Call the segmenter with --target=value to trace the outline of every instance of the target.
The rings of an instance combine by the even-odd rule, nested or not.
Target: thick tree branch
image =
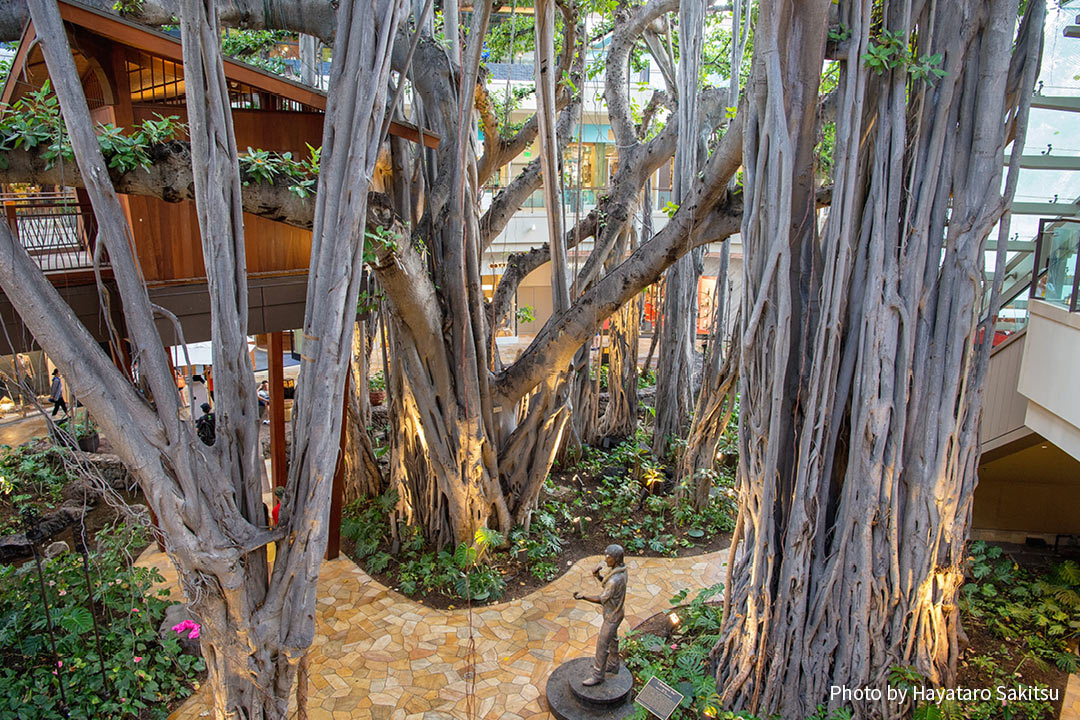
[[[725,186],[741,163],[742,125],[738,116],[704,168],[704,178],[688,194],[687,200],[661,232],[643,244],[626,260],[577,299],[568,311],[552,317],[520,358],[496,377],[495,392],[504,406],[521,398],[553,371],[567,366],[578,349],[594,331],[600,322],[660,276],[664,270],[692,248],[702,243],[698,230],[706,218],[712,218],[716,227],[710,234],[728,236],[738,231],[741,209],[736,210],[737,197],[725,191]],[[714,206],[722,202],[722,215],[713,214]]]
[[[191,167],[190,145],[186,142],[172,141],[167,143],[150,146],[147,151],[153,163],[146,169],[139,168],[123,172],[115,168],[109,169],[108,174],[116,191],[123,194],[151,196],[173,203],[194,199],[194,188]],[[242,187],[243,208],[246,212],[304,229],[311,229],[314,197],[302,198],[288,188],[292,181],[280,180],[272,185],[244,176],[241,180],[247,184]],[[0,182],[26,182],[74,187],[85,187],[85,181],[75,162],[57,163],[50,167],[37,150],[14,149],[0,153],[5,166],[0,171]]]
[[[333,44],[336,27],[334,3],[329,0],[279,0],[271,4],[260,0],[221,0],[216,4],[222,26],[253,29],[278,29],[298,32],[317,37],[329,46]],[[138,3],[128,3],[133,9],[120,13],[114,9],[114,0],[79,0],[84,4],[104,13],[123,16],[131,20],[150,26],[175,25],[179,16],[179,0],[143,0]],[[17,41],[25,24],[30,18],[26,2],[0,2],[0,41]]]
[[[522,253],[514,253],[509,257],[506,269],[500,279],[493,298],[493,315],[496,326],[503,321],[509,313],[514,295],[522,280],[535,270],[551,260],[549,244],[544,245]],[[594,236],[597,230],[598,209],[593,209],[581,221],[578,225],[565,233],[567,249],[575,247],[580,243]]]
[[[622,5],[617,12],[617,25],[613,35],[606,64],[605,83],[605,93],[612,130],[620,150],[637,144],[626,88],[627,59],[637,39],[653,20],[678,8],[678,0],[653,0],[628,13]]]
[[[629,219],[647,178],[674,155],[678,128],[677,118],[672,117],[658,136],[643,145],[639,144],[625,151],[611,183],[608,193],[600,198],[597,208],[582,219],[579,231],[572,229],[566,234],[568,248],[590,237],[597,238],[593,252],[579,273],[577,287],[584,287],[595,277],[623,224]],[[509,311],[512,298],[520,282],[530,273],[550,260],[550,249],[546,244],[527,252],[511,256],[507,270],[499,280],[494,299],[496,322],[501,322]],[[713,89],[704,92],[701,101],[704,126],[715,127],[719,124],[724,97],[721,91]],[[655,95],[654,100],[661,102]]]
[[[531,193],[540,187],[542,180],[540,169],[540,156],[531,161],[514,180],[495,196],[491,205],[481,218],[479,223],[482,247],[486,249],[503,230]],[[557,124],[557,141],[560,155],[572,136],[578,113],[579,99],[561,110]]]
[[[539,128],[535,113],[511,138],[502,138],[498,120],[491,108],[489,93],[485,83],[479,82],[477,88],[477,108],[481,114],[481,125],[485,134],[483,155],[477,162],[478,182],[482,185],[486,183],[494,171],[517,157],[536,139]],[[556,96],[556,110],[560,111],[571,103],[574,95],[569,83],[565,82],[566,73],[575,65],[573,83],[579,86],[584,63],[584,54],[576,53],[578,36],[577,14],[570,4],[557,1],[557,6],[562,14],[564,31],[562,51],[558,62]]]
[[[381,228],[380,234],[393,238],[392,242],[372,241],[375,259],[369,264],[385,294],[393,307],[398,320],[412,333],[418,347],[427,348],[439,347],[442,343],[442,324],[438,299],[434,285],[427,273],[425,262],[407,237],[400,219],[395,216],[389,198],[381,193],[369,193],[367,223],[368,228]]]

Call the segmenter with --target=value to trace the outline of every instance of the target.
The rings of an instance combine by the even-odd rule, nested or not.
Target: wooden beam
[[[32,21],[28,21],[21,37],[0,97],[0,105],[10,105],[15,88],[18,83],[17,78],[22,74],[28,53],[32,45],[31,39],[36,37]]]
[[[325,559],[330,560],[336,559],[340,553],[340,539],[344,484],[344,457],[346,446],[346,424],[348,420],[348,401],[350,388],[349,373],[346,378],[342,401],[342,419],[338,457],[332,484],[332,493],[329,517],[328,540]]]
[[[270,425],[270,446],[272,486],[282,487],[286,484],[287,474],[285,439],[284,388],[283,357],[283,332],[269,332],[268,357],[270,400],[268,410]]]
[[[171,36],[117,17],[110,16],[81,6],[60,2],[59,6],[62,19],[104,36],[111,40],[158,55],[182,64],[182,44]],[[227,79],[240,81],[256,88],[271,92],[325,111],[326,98],[324,94],[296,83],[266,73],[246,64],[225,57],[224,62]]]
[[[418,144],[421,142],[421,134],[415,127],[395,121],[390,121],[389,134],[397,136],[409,140]],[[425,131],[422,137],[424,146],[434,149],[438,148],[440,140],[439,136]]]

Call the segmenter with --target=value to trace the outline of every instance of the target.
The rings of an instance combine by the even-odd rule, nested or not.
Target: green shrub
[[[648,634],[628,633],[623,644],[623,652],[627,666],[642,685],[655,675],[685,696],[682,704],[672,717],[680,719],[699,718],[704,713],[715,714],[719,706],[714,677],[706,671],[708,654],[719,639],[722,620],[722,607],[714,602],[724,587],[718,584],[698,591],[694,599],[687,603],[688,590],[684,590],[670,599],[670,603],[676,610],[679,621],[668,640]]]
[[[177,639],[160,640],[157,629],[169,604],[166,591],[153,592],[154,583],[164,581],[157,570],[130,566],[130,552],[145,543],[144,530],[121,526],[100,531],[96,537],[100,548],[90,556],[90,574],[108,689],[102,679],[92,613],[80,556],[72,552],[42,563],[58,662],[51,649],[38,578],[33,563],[0,569],[0,720],[48,720],[63,718],[57,681],[63,682],[71,719],[138,718],[165,719],[169,703],[190,695],[196,674],[204,669],[203,659],[181,654]]]
[[[1051,663],[1068,672],[1077,672],[1080,658],[1067,647],[1070,640],[1080,637],[1080,566],[1074,561],[1067,561],[1042,574],[1035,574],[1022,568],[999,547],[978,540],[970,545],[966,581],[962,588],[960,605],[969,620],[984,625],[1000,639],[1025,643],[1032,658],[1044,662]]]
[[[461,543],[456,547],[438,551],[428,548],[419,528],[399,524],[400,549],[396,557],[384,549],[390,535],[389,514],[397,502],[396,492],[391,490],[376,498],[361,498],[345,507],[341,532],[355,544],[354,556],[369,572],[389,574],[401,592],[410,596],[422,593],[440,593],[451,597],[481,601],[500,598],[505,588],[505,581],[498,571],[480,560],[490,548],[502,544],[502,536],[483,527],[477,531],[472,544]]]
[[[61,491],[69,478],[62,468],[61,449],[50,446],[39,451],[29,444],[15,448],[5,445],[0,447],[0,504],[10,511],[12,519],[5,523],[0,523],[0,534],[17,530],[19,512],[24,508],[32,506],[40,512],[49,510],[61,503]]]
[[[607,534],[619,542],[628,553],[650,552],[672,555],[696,542],[705,542],[718,533],[733,530],[736,508],[733,478],[730,471],[714,472],[714,490],[708,505],[700,512],[693,507],[688,496],[677,502],[671,494],[663,494],[669,487],[665,465],[652,456],[649,433],[642,427],[632,436],[608,451],[586,446],[580,460],[573,466],[573,470],[599,480],[600,486],[597,490],[575,498],[567,511],[568,515],[597,518]]]

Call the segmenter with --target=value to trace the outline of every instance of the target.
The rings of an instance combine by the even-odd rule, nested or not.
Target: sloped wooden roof
[[[70,25],[87,31],[108,41],[178,64],[182,73],[182,47],[179,39],[174,36],[70,0],[60,0],[58,4],[62,18]],[[239,84],[276,96],[310,111],[323,112],[326,107],[326,94],[319,90],[230,58],[224,58],[225,77],[233,84]],[[25,28],[13,61],[11,72],[0,96],[0,103],[9,104],[40,83],[25,84],[20,78],[45,78],[47,74],[31,20]],[[406,123],[391,122],[389,133],[418,143],[422,140],[427,147],[438,147],[439,136],[425,131],[422,136],[416,127]],[[81,75],[89,71],[90,62],[74,47],[76,65]]]

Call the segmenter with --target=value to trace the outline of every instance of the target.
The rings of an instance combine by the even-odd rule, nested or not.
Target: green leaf
[[[93,626],[93,618],[90,612],[85,608],[80,606],[76,606],[60,618],[60,625],[70,632],[80,634],[90,631]]]

